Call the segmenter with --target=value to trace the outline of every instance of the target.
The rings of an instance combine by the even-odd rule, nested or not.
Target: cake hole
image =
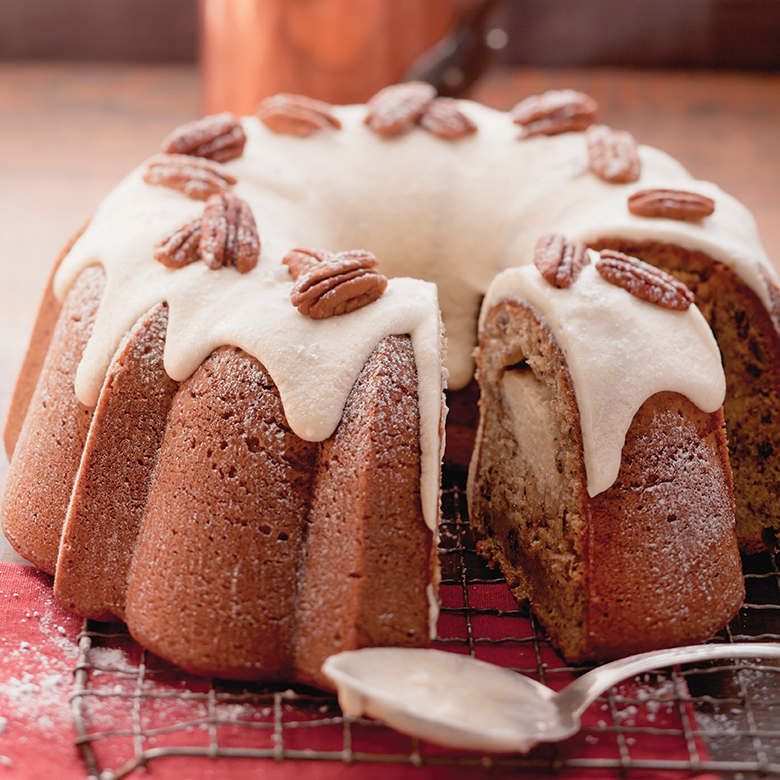
[[[281,532],[277,537],[278,541],[286,541],[289,539],[289,535],[285,532]]]
[[[250,452],[256,453],[260,451],[260,444],[259,440],[255,437],[250,437],[245,439],[246,445]]]
[[[505,367],[504,371],[529,371],[531,370],[526,360],[522,360],[516,363]]]
[[[667,522],[676,522],[678,518],[676,514],[671,514],[667,516]]]
[[[268,524],[264,524],[260,526],[259,527],[259,531],[264,534],[267,535],[271,533],[271,528]]]

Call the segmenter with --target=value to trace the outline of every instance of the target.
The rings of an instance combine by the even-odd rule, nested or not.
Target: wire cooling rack
[[[408,765],[410,769],[426,765],[464,767],[475,778],[499,768],[568,776],[661,777],[714,771],[733,778],[780,777],[780,666],[771,662],[721,662],[663,670],[621,683],[595,702],[584,715],[581,733],[562,743],[536,746],[528,755],[490,756],[442,749],[396,733],[371,720],[343,717],[334,696],[306,689],[279,690],[190,676],[142,650],[121,627],[86,621],[81,636],[71,705],[78,739],[90,776],[104,780],[118,780],[162,757],[189,756],[197,760],[242,759]],[[583,670],[568,667],[550,646],[525,604],[516,604],[501,577],[476,555],[466,516],[462,479],[450,474],[444,491],[441,547],[443,604],[437,646],[504,665],[560,688]],[[745,559],[747,600],[740,614],[713,642],[780,641],[780,573],[777,555],[766,554]]]

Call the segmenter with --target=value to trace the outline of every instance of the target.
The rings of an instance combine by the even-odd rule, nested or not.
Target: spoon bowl
[[[672,665],[727,658],[780,658],[780,644],[742,643],[723,645],[701,645],[660,650],[623,658],[593,669],[556,693],[543,684],[520,674],[464,655],[429,649],[399,648],[368,648],[340,653],[327,659],[322,671],[336,686],[342,712],[353,717],[366,716],[382,721],[399,731],[446,747],[496,753],[527,752],[537,743],[563,740],[579,731],[582,712],[603,692],[620,681],[638,674]]]

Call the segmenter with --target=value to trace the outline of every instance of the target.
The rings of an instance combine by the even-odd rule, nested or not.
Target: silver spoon
[[[579,731],[581,714],[599,695],[618,682],[641,673],[673,665],[717,659],[758,658],[780,658],[780,644],[743,643],[719,645],[701,645],[659,650],[620,659],[596,668],[580,677],[557,693],[539,682],[514,672],[464,655],[429,649],[393,648],[369,648],[341,653],[327,658],[322,671],[336,685],[342,712],[353,717],[364,715],[384,722],[400,732],[448,747],[497,753],[526,752],[538,743],[563,740]]]

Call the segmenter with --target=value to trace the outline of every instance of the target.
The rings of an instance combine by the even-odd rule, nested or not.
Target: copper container
[[[228,110],[241,114],[252,114],[261,98],[281,92],[303,94],[337,104],[364,102],[379,89],[400,80],[415,59],[444,37],[456,21],[465,0],[201,0],[201,55],[204,111],[208,113]]]

